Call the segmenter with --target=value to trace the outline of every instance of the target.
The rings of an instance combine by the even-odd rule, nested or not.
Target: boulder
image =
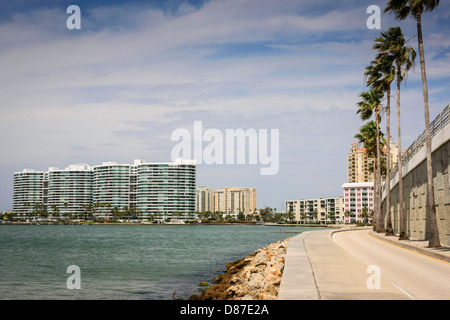
[[[268,245],[267,247],[256,250],[246,257],[226,264],[226,269],[225,273],[218,276],[214,279],[218,283],[213,285],[199,295],[191,295],[190,300],[276,300],[283,272],[288,241],[289,239]]]

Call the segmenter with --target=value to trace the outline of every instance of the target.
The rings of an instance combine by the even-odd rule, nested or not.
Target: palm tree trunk
[[[387,145],[386,147],[387,151],[387,165],[385,182],[386,188],[386,232],[385,236],[390,236],[394,235],[391,218],[390,201],[390,170],[391,166],[390,153],[390,85],[387,92],[386,120]]]
[[[378,193],[377,174],[378,176],[377,164],[376,157],[377,159],[377,155],[375,152],[374,167],[373,175],[374,187],[374,206],[372,222],[373,226],[373,231],[377,231],[379,226],[378,211]]]
[[[398,67],[397,74],[397,120],[398,158],[398,185],[399,207],[399,240],[408,240],[409,238],[406,231],[406,222],[403,205],[403,191],[402,160],[401,136],[400,119],[400,95],[401,73],[401,67],[399,63],[397,63],[397,69]]]
[[[377,135],[376,143],[376,160],[377,164],[376,169],[377,173],[376,182],[377,186],[376,191],[377,192],[376,199],[377,221],[377,233],[385,232],[384,223],[384,219],[383,214],[381,208],[381,172],[380,155],[381,157],[380,150],[380,137],[379,122],[379,118],[380,106],[377,106],[376,113],[376,137]]]
[[[432,165],[431,142],[430,127],[429,114],[428,93],[426,73],[424,52],[421,21],[421,17],[422,13],[420,8],[416,14],[417,25],[418,41],[420,60],[422,80],[423,86],[424,108],[425,117],[426,137],[427,174],[428,178],[428,205],[430,222],[429,237],[429,242],[428,247],[441,247],[440,243],[439,234],[437,223],[435,203]]]

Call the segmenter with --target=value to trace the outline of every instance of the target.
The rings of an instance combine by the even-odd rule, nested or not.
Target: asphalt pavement
[[[278,300],[408,300],[414,298],[392,282],[380,275],[376,267],[368,265],[353,255],[333,240],[333,234],[337,232],[351,232],[358,229],[329,229],[305,232],[290,239],[288,244],[285,265],[278,295]],[[450,259],[450,247],[435,249],[426,248],[428,241],[399,241],[397,237],[389,237],[364,229],[375,239],[432,257],[443,261],[449,265]]]

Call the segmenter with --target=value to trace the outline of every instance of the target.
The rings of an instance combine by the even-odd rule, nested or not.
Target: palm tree
[[[293,211],[289,211],[287,214],[287,215],[289,222],[293,223],[292,222],[295,218],[295,213]]]
[[[348,210],[344,212],[344,215],[347,219],[351,214],[352,213]]]
[[[369,210],[367,206],[364,206],[362,210],[361,217],[363,220],[363,222],[368,223],[369,214]]]
[[[417,31],[420,60],[423,89],[425,123],[426,138],[427,170],[428,179],[427,183],[428,189],[429,212],[430,222],[430,230],[429,247],[441,247],[440,242],[437,224],[432,171],[431,144],[431,140],[429,114],[428,91],[427,82],[422,30],[422,16],[423,12],[432,11],[438,7],[440,0],[389,0],[384,12],[392,11],[396,16],[397,20],[404,20],[406,17],[411,16],[416,19],[417,25]]]
[[[305,224],[306,222],[307,215],[304,213],[300,215],[300,219],[301,223]]]
[[[317,217],[318,219],[318,213],[315,209],[315,211],[313,211],[313,216],[316,224],[318,222]]]
[[[390,108],[391,84],[395,77],[395,69],[392,58],[388,55],[382,55],[378,54],[376,60],[372,61],[366,69],[365,75],[366,79],[366,84],[374,89],[374,90],[386,92],[386,132],[387,136],[386,151],[387,165],[385,177],[386,195],[386,236],[394,235],[392,225],[390,205],[390,176],[389,174],[391,166],[390,155]],[[377,41],[378,37],[374,40]]]
[[[380,131],[379,126],[381,119],[380,113],[381,107],[381,101],[384,95],[382,91],[373,90],[361,93],[360,96],[362,99],[358,104],[359,108],[356,113],[360,113],[361,120],[368,120],[375,112],[375,124],[376,128],[374,160],[375,159],[374,181],[375,197],[375,210],[377,217],[376,222],[376,232],[385,232],[384,221],[381,209],[381,171],[380,158],[381,154],[380,150]]]
[[[383,133],[378,129],[378,139],[377,136],[377,125],[375,121],[370,121],[360,128],[359,133],[355,134],[354,138],[358,139],[358,142],[363,144],[366,150],[367,157],[375,158],[378,148],[380,154],[384,146],[385,141]],[[378,231],[379,227],[383,228],[383,223],[382,214],[376,216],[376,219],[374,225],[374,230]],[[380,192],[376,192],[380,190],[375,189],[375,204],[379,203],[378,204],[381,209],[381,196]],[[375,166],[376,167],[372,166],[368,169],[375,173],[376,171],[377,162],[375,162]]]
[[[356,134],[355,134],[354,138],[358,139],[358,143],[362,143],[365,149],[368,156],[374,158],[375,156],[377,145],[376,123],[373,120],[368,122],[360,128],[360,131]],[[380,136],[379,143],[380,143],[379,147],[380,149],[384,147],[384,142],[385,140],[383,131],[379,131],[379,138]]]
[[[390,178],[391,160],[390,155],[391,151],[390,144],[390,140],[391,136],[390,131],[390,109],[391,85],[395,78],[395,69],[394,62],[391,56],[380,51],[376,56],[376,60],[371,62],[371,67],[366,68],[366,78],[367,85],[369,85],[376,90],[381,90],[386,92],[386,133],[387,137],[386,150],[386,173],[385,177],[386,199],[386,236],[393,236],[394,234],[392,224],[390,205]],[[379,42],[383,43],[385,40],[380,37],[375,39],[375,44],[372,49],[376,50]]]
[[[409,239],[406,230],[406,218],[404,213],[403,198],[403,186],[401,146],[400,106],[400,86],[409,70],[413,67],[416,54],[415,50],[411,47],[406,46],[406,41],[400,27],[391,27],[386,32],[382,32],[380,37],[376,39],[375,49],[379,51],[379,56],[388,57],[394,61],[396,69],[397,99],[397,129],[398,151],[398,161],[397,163],[398,171],[399,209],[399,217],[400,221],[399,240],[405,240]]]
[[[336,223],[336,216],[334,211],[328,213],[328,217],[331,222],[332,223]]]
[[[52,211],[53,209],[52,215],[56,216],[54,217],[59,217],[60,213],[59,215],[60,210],[59,210],[58,206],[54,205],[51,205]]]

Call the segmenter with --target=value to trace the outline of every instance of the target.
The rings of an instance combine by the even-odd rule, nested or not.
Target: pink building
[[[372,220],[364,216],[364,211],[367,211],[370,215],[374,209],[374,187],[373,182],[362,182],[360,183],[345,183],[341,186],[344,190],[344,219],[345,223],[350,223],[370,221]],[[363,210],[366,206],[368,210]]]

